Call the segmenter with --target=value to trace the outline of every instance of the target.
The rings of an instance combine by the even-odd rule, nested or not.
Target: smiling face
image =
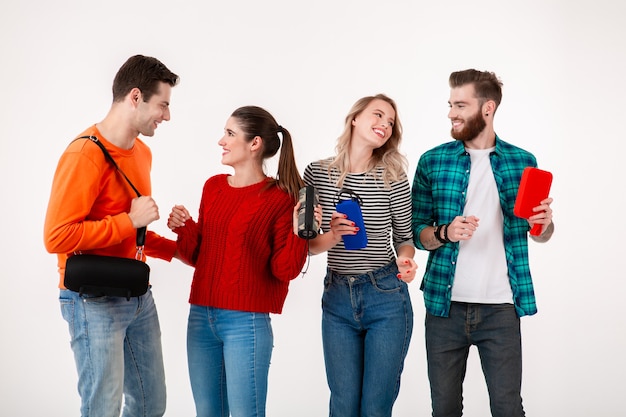
[[[218,141],[218,145],[222,147],[222,164],[234,167],[239,164],[249,161],[253,156],[253,149],[255,146],[254,141],[257,140],[257,136],[251,141],[246,141],[246,134],[241,127],[237,119],[231,116],[227,121],[224,130],[224,136]]]
[[[137,98],[136,129],[143,135],[149,137],[153,136],[157,127],[161,122],[170,120],[170,111],[169,107],[171,92],[171,86],[165,82],[161,82],[158,89],[157,93],[153,94],[149,101],[145,102],[139,90]]]
[[[466,142],[475,139],[479,134],[483,132],[486,126],[486,122],[483,116],[483,106],[480,101],[475,95],[474,85],[468,84],[460,87],[452,88],[449,102],[450,110],[448,114],[452,124],[451,135],[454,139],[460,140]]]
[[[393,132],[393,126],[395,122],[396,113],[390,103],[380,99],[376,99],[371,101],[363,111],[356,116],[352,122],[353,129],[352,134],[352,143],[364,145],[376,149],[384,145],[391,136]]]

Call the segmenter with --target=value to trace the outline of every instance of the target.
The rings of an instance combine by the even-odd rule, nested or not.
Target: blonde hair
[[[396,103],[390,98],[382,93],[374,96],[367,96],[360,99],[354,104],[345,119],[344,132],[337,138],[336,157],[322,162],[328,165],[329,176],[335,173],[337,187],[342,187],[345,178],[349,171],[349,149],[351,141],[353,127],[352,122],[373,100],[382,100],[391,105],[396,114],[391,136],[380,148],[374,149],[371,160],[371,164],[367,173],[378,179],[379,174],[375,167],[382,167],[381,178],[388,189],[391,182],[397,181],[406,177],[406,171],[408,164],[406,157],[399,152],[399,147],[402,137],[402,125],[398,116]]]

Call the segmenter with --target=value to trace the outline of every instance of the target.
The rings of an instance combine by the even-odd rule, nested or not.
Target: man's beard
[[[460,131],[455,131],[453,127],[451,130],[451,135],[454,139],[459,140],[465,142],[470,141],[477,137],[486,127],[486,123],[480,111],[477,111],[475,115],[468,119],[464,121],[464,128]]]

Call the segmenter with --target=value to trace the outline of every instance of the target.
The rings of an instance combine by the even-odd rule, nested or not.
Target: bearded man
[[[534,210],[535,214],[528,219],[517,218],[513,211],[523,169],[538,166],[534,155],[501,139],[494,131],[493,120],[502,98],[502,83],[494,73],[470,69],[451,73],[449,80],[450,93],[448,118],[452,121],[451,135],[455,140],[435,147],[422,155],[417,166],[412,190],[413,234],[416,247],[430,252],[426,269],[421,286],[426,306],[425,332],[433,417],[458,417],[463,414],[462,391],[469,350],[472,345],[477,347],[489,393],[492,416],[518,417],[524,415],[521,394],[522,365],[520,317],[535,314],[537,310],[528,260],[528,237],[537,242],[547,242],[553,234],[551,198],[544,199]],[[541,235],[528,235],[534,224],[541,225]]]

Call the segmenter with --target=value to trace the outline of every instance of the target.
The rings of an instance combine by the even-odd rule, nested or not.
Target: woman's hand
[[[301,206],[300,201],[294,206],[293,215],[293,233],[298,235],[298,213]],[[320,226],[322,222],[322,206],[318,204],[314,209],[314,217],[316,225]],[[319,232],[319,229],[314,231]]]
[[[342,236],[347,235],[356,235],[359,230],[355,223],[347,218],[347,215],[334,211],[331,216],[330,227],[330,233],[332,234],[335,244],[340,242],[342,240]]]
[[[314,209],[314,217],[317,225],[320,226],[321,226],[323,217],[323,213],[322,206],[318,204]]]
[[[416,275],[416,271],[418,267],[416,263],[413,258],[401,256],[398,256],[396,261],[399,271],[397,278],[407,283],[412,282]]]
[[[172,230],[177,229],[175,228],[184,226],[187,220],[192,219],[188,211],[184,206],[180,205],[175,205],[172,209],[168,219],[167,226]]]

